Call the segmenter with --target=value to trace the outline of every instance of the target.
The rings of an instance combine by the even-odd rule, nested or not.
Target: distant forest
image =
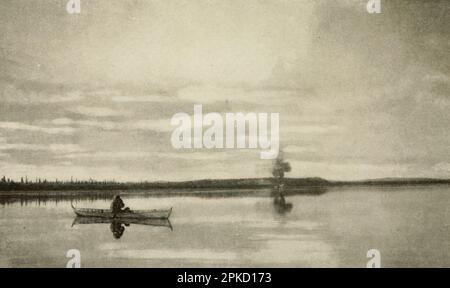
[[[52,181],[37,179],[31,182],[25,177],[18,181],[11,180],[3,176],[0,181],[0,191],[79,191],[94,190],[98,191],[105,190],[117,190],[121,191],[134,190],[176,189],[247,189],[270,188],[274,186],[274,178],[229,179],[219,180],[203,180],[172,182],[132,182],[98,181],[93,180],[85,181],[74,180],[66,181]],[[286,188],[293,187],[328,187],[348,185],[418,185],[441,184],[450,184],[450,179],[409,178],[392,178],[356,181],[330,181],[320,178],[284,178],[282,182],[285,184]]]

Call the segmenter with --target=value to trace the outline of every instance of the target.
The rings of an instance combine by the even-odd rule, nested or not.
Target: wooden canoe
[[[172,208],[169,209],[161,210],[133,210],[116,214],[115,219],[167,219],[171,216]],[[88,217],[105,218],[109,218],[113,220],[114,216],[110,209],[103,209],[81,208],[77,208],[72,205],[75,214],[79,217]]]
[[[81,217],[77,216],[72,223],[72,227],[76,225],[91,224],[110,224],[114,222],[118,222],[127,225],[133,224],[140,225],[151,226],[155,226],[166,227],[173,230],[172,226],[169,219],[135,219],[131,218],[127,219],[114,219],[110,218],[92,217]]]

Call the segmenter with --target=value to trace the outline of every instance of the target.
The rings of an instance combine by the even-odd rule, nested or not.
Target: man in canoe
[[[124,209],[125,205],[123,201],[119,195],[117,195],[113,201],[111,205],[111,210],[113,214],[113,218],[116,218],[117,214],[130,211],[130,210],[128,207]]]

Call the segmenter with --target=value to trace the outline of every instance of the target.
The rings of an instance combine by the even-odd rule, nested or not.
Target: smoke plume
[[[290,172],[291,171],[291,167],[289,163],[290,162],[285,162],[283,156],[281,152],[274,162],[272,173],[275,179],[279,182],[283,179],[286,172]]]

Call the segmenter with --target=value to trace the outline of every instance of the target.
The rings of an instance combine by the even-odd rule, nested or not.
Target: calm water
[[[208,198],[180,196],[174,197],[123,197],[126,204],[135,209],[174,207],[174,211],[171,217],[171,227],[130,224],[119,239],[113,237],[110,223],[86,224],[77,224],[72,227],[74,216],[70,206],[70,201],[13,203],[0,206],[0,267],[65,267],[68,260],[65,255],[69,249],[78,249],[81,253],[81,266],[86,267],[241,267],[366,267],[368,249],[375,248],[381,252],[381,263],[382,267],[450,266],[450,186],[427,186],[423,187],[380,188],[345,188],[335,189],[319,196],[289,196],[286,201],[293,204],[292,211],[280,211],[270,197],[250,197]],[[75,202],[77,207],[109,207],[109,203],[104,200],[84,200]]]

